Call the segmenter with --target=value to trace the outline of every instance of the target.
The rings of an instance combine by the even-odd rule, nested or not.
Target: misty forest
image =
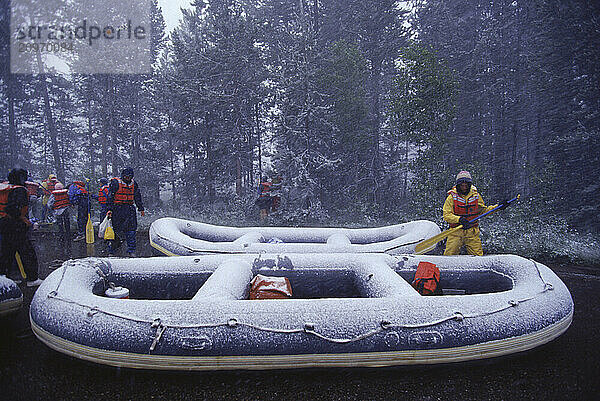
[[[142,226],[166,215],[217,224],[243,226],[258,225],[257,186],[261,178],[283,178],[281,209],[267,221],[269,225],[371,227],[420,219],[435,221],[443,230],[442,205],[459,171],[468,170],[487,205],[522,194],[518,204],[481,222],[485,253],[513,253],[543,259],[600,261],[600,2],[579,0],[399,1],[316,0],[194,0],[177,27],[168,32],[158,1],[152,0],[152,74],[67,74],[54,71],[33,75],[11,74],[9,56],[9,1],[3,0],[0,15],[0,137],[3,144],[0,169],[3,175],[16,166],[27,168],[31,178],[39,182],[54,172],[63,183],[88,178],[93,192],[101,177],[114,177],[126,166],[133,166],[147,209]]]

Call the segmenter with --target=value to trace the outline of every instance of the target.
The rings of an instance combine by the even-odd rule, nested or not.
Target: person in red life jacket
[[[48,200],[52,192],[55,188],[55,185],[60,182],[55,174],[49,174],[48,178],[42,182],[42,189],[44,193],[42,199],[42,223],[47,221],[51,223],[55,220],[52,213],[52,209],[47,206]]]
[[[266,177],[262,177],[260,182],[258,186],[258,198],[254,203],[259,207],[260,213],[260,220],[263,221],[268,215],[272,205],[271,190],[272,183],[268,181]]]
[[[13,263],[18,251],[27,277],[27,287],[39,286],[42,281],[38,275],[38,259],[29,233],[31,224],[28,218],[28,211],[29,197],[25,185],[28,173],[23,169],[12,169],[8,176],[8,183],[0,183],[0,274],[7,274]]]
[[[109,184],[108,179],[104,178],[99,179],[100,186],[97,197],[94,197],[98,200],[100,207],[100,220],[103,220],[105,216],[107,211],[107,207],[109,192]]]
[[[145,214],[140,190],[138,184],[133,180],[134,172],[131,167],[127,167],[122,170],[120,178],[112,178],[109,185],[108,208],[107,214],[112,220],[112,224],[115,235],[115,240],[108,241],[109,255],[114,255],[124,239],[127,241],[127,252],[130,257],[135,257],[136,245],[137,215],[135,205],[142,216]]]
[[[29,197],[29,220],[33,223],[34,227],[37,227],[38,218],[41,217],[40,208],[40,202],[42,190],[39,183],[32,181],[26,181],[25,184]]]
[[[482,197],[477,191],[476,187],[472,183],[472,179],[471,174],[467,171],[460,171],[456,177],[456,185],[448,191],[448,195],[443,206],[443,219],[450,224],[450,227],[456,227],[461,224],[463,229],[453,233],[447,239],[444,255],[458,255],[462,246],[466,246],[468,254],[473,255],[482,256],[483,252],[480,237],[480,233],[478,221],[470,225],[468,221],[498,206],[494,205],[486,207]]]
[[[48,207],[52,208],[57,221],[58,226],[64,245],[70,240],[70,216],[69,209],[70,203],[67,189],[65,189],[62,183],[57,183],[48,201]]]
[[[74,239],[74,241],[80,241],[85,239],[85,233],[86,225],[90,211],[90,207],[89,194],[85,182],[77,180],[75,181],[69,186],[68,191],[69,202],[73,205],[77,207],[77,235]]]

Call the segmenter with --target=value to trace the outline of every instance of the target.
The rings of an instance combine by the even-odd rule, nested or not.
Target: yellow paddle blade
[[[90,214],[88,214],[88,218],[86,226],[86,244],[90,244],[94,243],[95,239],[94,231],[92,223]]]
[[[415,250],[415,254],[423,254],[433,249],[437,243],[448,237],[450,235],[460,229],[462,229],[462,225],[446,230],[437,235],[423,241],[416,245]]]
[[[114,240],[115,238],[115,234],[111,224],[110,226],[106,227],[104,237],[105,240]]]

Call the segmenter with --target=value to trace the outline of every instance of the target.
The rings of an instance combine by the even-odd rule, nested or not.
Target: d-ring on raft
[[[82,359],[108,365],[133,368],[194,370],[299,368],[314,367],[373,367],[414,364],[434,364],[489,358],[527,350],[548,342],[562,334],[570,325],[573,314],[573,301],[567,288],[557,276],[544,265],[516,256],[457,257],[371,254],[319,254],[255,255],[246,254],[193,257],[133,259],[87,259],[68,261],[45,280],[36,293],[30,308],[32,330],[40,340],[57,351]],[[269,276],[285,276],[290,280],[294,295],[292,299],[248,300],[249,281],[258,273]],[[435,263],[442,272],[441,286],[449,293],[460,295],[420,296],[409,284],[420,261]],[[130,299],[115,299],[102,296],[110,284],[130,289]]]

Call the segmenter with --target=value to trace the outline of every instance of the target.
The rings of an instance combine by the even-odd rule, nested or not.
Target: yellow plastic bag
[[[114,240],[115,238],[115,234],[112,226],[112,222],[110,218],[108,221],[108,224],[105,230],[104,237],[105,240]]]

